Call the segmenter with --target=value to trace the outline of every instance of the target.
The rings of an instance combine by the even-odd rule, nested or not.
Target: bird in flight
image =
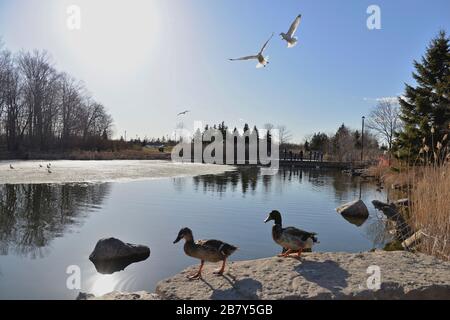
[[[178,113],[177,116],[184,115],[185,115],[189,112],[191,111],[189,110],[185,110],[185,111]]]
[[[280,33],[281,38],[287,42],[287,47],[290,48],[294,47],[297,43],[297,39],[298,40],[294,35],[300,23],[301,19],[301,15],[302,14],[298,15],[291,25],[287,33]]]
[[[266,41],[261,49],[258,54],[234,59],[229,59],[230,61],[247,60],[255,59],[258,60],[258,63],[256,67],[257,68],[267,67],[265,66],[269,63],[268,60],[268,56],[266,57],[263,56],[264,51],[274,34],[272,32],[272,34],[268,40]]]

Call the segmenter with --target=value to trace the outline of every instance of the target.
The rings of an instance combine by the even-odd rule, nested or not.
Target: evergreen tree
[[[441,31],[437,37],[432,40],[420,62],[414,61],[415,72],[413,72],[413,77],[417,83],[416,87],[406,84],[404,98],[399,99],[401,110],[400,117],[404,124],[404,128],[399,134],[395,146],[400,156],[412,158],[418,154],[424,139],[426,145],[432,149],[432,144],[441,140],[444,134],[448,132],[450,120],[450,105],[449,101],[450,83],[450,56],[449,39],[444,31]]]

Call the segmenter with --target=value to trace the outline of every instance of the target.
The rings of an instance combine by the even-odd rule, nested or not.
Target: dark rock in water
[[[147,259],[149,255],[145,256],[141,258],[137,257],[133,258],[122,258],[118,259],[100,260],[92,261],[97,271],[98,272],[102,274],[111,274],[115,272],[124,270],[130,264],[146,260]]]
[[[342,213],[342,217],[350,223],[358,227],[359,227],[362,225],[367,221],[368,217],[356,217],[343,214]]]
[[[396,226],[396,236],[397,240],[403,241],[412,236],[413,232],[412,228],[409,225],[405,220],[402,214],[398,211],[395,203],[388,204],[377,200],[373,200],[372,203],[376,209],[382,211],[383,213],[389,220],[394,222]],[[399,203],[400,206],[406,204],[410,201],[406,199],[402,199]]]
[[[373,200],[372,203],[376,209],[382,211],[386,216],[388,219],[394,218],[400,214],[398,213],[395,205],[382,202],[378,200]]]
[[[365,218],[367,219],[369,215],[368,209],[367,207],[362,200],[357,200],[350,202],[343,205],[337,208],[336,209],[337,212],[348,217],[354,217]]]
[[[92,294],[81,292],[80,292],[76,298],[76,300],[89,300],[94,298],[96,297]]]
[[[111,273],[122,270],[131,263],[142,261],[148,258],[150,254],[150,249],[146,246],[127,243],[115,238],[105,238],[98,241],[93,251],[90,255],[89,258],[94,264],[98,272],[110,274]]]

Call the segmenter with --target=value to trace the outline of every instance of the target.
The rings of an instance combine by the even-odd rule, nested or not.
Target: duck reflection
[[[0,255],[6,255],[12,253],[33,258],[42,257],[48,253],[48,245],[54,238],[62,236],[69,227],[80,225],[85,217],[91,212],[101,207],[103,200],[108,196],[110,189],[110,184],[72,184],[58,185],[52,184],[0,185]]]

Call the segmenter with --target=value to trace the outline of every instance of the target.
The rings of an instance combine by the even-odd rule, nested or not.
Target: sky
[[[334,132],[342,122],[353,128],[361,127],[361,117],[368,114],[379,98],[402,95],[405,83],[412,83],[413,59],[420,59],[431,39],[442,29],[450,33],[450,0],[285,0],[281,1],[179,0],[0,0],[0,36],[6,47],[13,51],[40,49],[50,53],[57,69],[68,73],[84,83],[93,97],[105,106],[114,118],[116,138],[122,136],[126,129],[128,138],[169,135],[180,122],[188,129],[193,128],[195,121],[212,124],[223,121],[231,127],[242,127],[245,122],[262,127],[265,122],[286,126],[292,134],[293,142],[300,142],[312,132]],[[256,54],[273,31],[274,35],[266,50],[270,63],[266,68],[256,69],[254,61],[231,61],[227,59]],[[302,20],[296,35],[299,39],[296,47],[289,49],[277,34],[287,31],[297,14],[302,14]],[[366,22],[369,17],[367,9],[370,5],[379,5],[381,16],[381,29],[369,30]],[[67,27],[69,5],[80,7],[81,29],[72,30]],[[187,109],[192,111],[183,117],[176,114]]]

